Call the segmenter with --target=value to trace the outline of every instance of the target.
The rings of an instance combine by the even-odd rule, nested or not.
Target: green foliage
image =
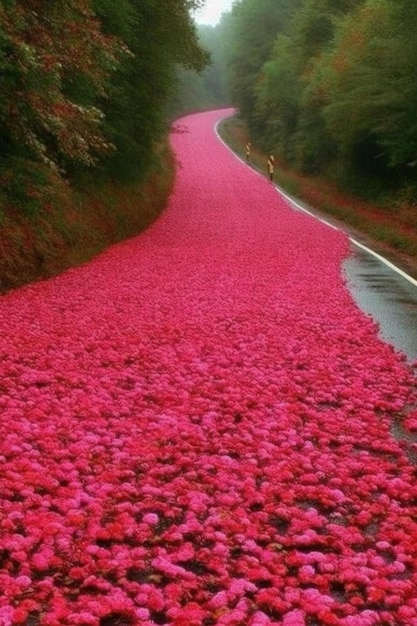
[[[198,26],[198,34],[200,46],[210,54],[210,64],[201,71],[179,68],[177,75],[178,83],[176,94],[167,107],[170,117],[174,118],[181,114],[228,105],[230,101],[226,81],[226,68],[224,54],[225,39],[224,30],[226,17],[225,15],[218,25],[214,27],[203,25]]]
[[[58,170],[65,160],[79,161],[85,165],[94,165],[99,154],[109,149],[101,129],[102,115],[91,100],[72,97],[65,86],[78,81],[89,86],[91,93],[105,93],[106,80],[117,64],[123,52],[123,45],[121,41],[103,34],[91,8],[84,0],[61,1],[46,5],[38,0],[29,0],[24,3],[14,3],[0,4],[0,32],[2,105],[1,110],[2,131],[9,142],[25,147],[31,156]]]
[[[0,186],[1,190],[0,203],[4,209],[12,207],[15,212],[21,215],[32,216],[42,210],[49,210],[52,205],[59,203],[56,189],[60,191],[64,182],[59,181],[59,176],[44,163],[30,160],[24,155],[16,154],[0,161]]]
[[[50,3],[40,0],[12,1],[0,2],[0,157],[3,171],[15,171],[16,184],[10,180],[2,197],[26,208],[35,206],[25,195],[26,182],[21,186],[18,182],[23,174],[29,182],[31,168],[35,182],[38,163],[48,167],[57,175],[69,178],[73,184],[88,179],[85,169],[95,166],[102,179],[117,178],[128,181],[144,178],[157,157],[155,149],[166,131],[166,104],[173,96],[178,65],[201,71],[207,61],[207,54],[199,47],[197,33],[190,12],[201,4],[200,0],[59,0]]]
[[[415,70],[417,62],[417,4],[412,0],[302,0],[298,2],[256,2],[252,0],[243,0],[234,7],[228,31],[228,51],[232,96],[256,141],[268,151],[273,151],[302,172],[327,175],[345,185],[354,185],[358,190],[371,189],[378,194],[378,188],[416,183],[417,123],[415,112],[417,97]]]
[[[253,118],[252,127],[259,129],[257,134],[263,146],[267,152],[278,149],[279,154],[290,161],[294,156],[293,135],[296,129],[299,114],[300,86],[297,79],[297,72],[294,62],[291,39],[285,35],[279,35],[277,39],[271,56],[271,60],[264,64],[255,88],[256,103]]]
[[[413,76],[417,49],[413,40],[408,42],[407,32],[409,25],[398,20],[398,13],[392,10],[389,0],[369,0],[338,22],[338,29],[332,46],[322,57],[316,69],[320,75],[320,83],[325,95],[323,113],[327,126],[337,140],[344,160],[354,170],[362,170],[367,177],[383,177],[391,167],[392,175],[396,176],[399,167],[405,167],[408,161],[414,161],[417,148],[415,106],[417,91]]]
[[[183,0],[128,0],[116,5],[108,0],[95,0],[95,7],[105,31],[124,39],[132,54],[119,66],[111,81],[110,97],[101,101],[100,106],[105,114],[107,134],[116,148],[101,165],[105,175],[128,181],[144,177],[154,161],[154,146],[166,132],[166,106],[175,94],[177,69],[179,65],[189,69],[201,69],[208,60],[205,52],[199,47],[196,29],[188,11],[197,4]]]
[[[288,24],[292,13],[301,2],[294,0],[245,0],[234,5],[231,18],[229,21],[227,31],[228,45],[226,49],[230,76],[230,84],[231,96],[238,106],[243,117],[247,119],[253,132],[260,130],[260,124],[254,114],[256,103],[256,87],[263,64],[269,60],[274,41],[280,32],[284,32]]]

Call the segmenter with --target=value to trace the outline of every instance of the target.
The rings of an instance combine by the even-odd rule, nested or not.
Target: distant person
[[[274,171],[274,157],[271,153],[268,158],[267,164],[268,168],[268,172],[271,183],[273,181]]]
[[[248,162],[250,158],[251,146],[251,142],[248,142],[246,145],[246,159]]]

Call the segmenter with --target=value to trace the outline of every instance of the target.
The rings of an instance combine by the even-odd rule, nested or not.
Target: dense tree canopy
[[[0,179],[9,179],[15,175],[18,165],[29,160],[49,168],[58,173],[76,177],[85,166],[99,165],[106,176],[138,179],[145,174],[152,162],[154,147],[164,131],[166,103],[172,96],[178,66],[201,69],[207,61],[207,55],[199,46],[196,28],[190,13],[201,4],[201,0],[59,0],[50,3],[39,0],[1,0],[0,9]]]
[[[114,7],[111,0],[95,0],[95,5],[107,32],[124,39],[133,54],[120,65],[111,82],[111,97],[100,104],[106,114],[108,132],[117,150],[110,154],[106,164],[106,170],[125,178],[137,177],[152,161],[154,143],[166,129],[166,108],[168,101],[174,97],[178,65],[190,69],[201,70],[209,58],[198,45],[197,31],[190,15],[191,9],[196,7],[199,3],[181,0],[125,0],[126,7]],[[114,11],[124,14],[125,18],[114,19]]]
[[[225,62],[225,49],[226,43],[224,35],[228,14],[224,15],[218,26],[198,25],[198,34],[200,45],[210,54],[210,62],[204,70],[199,72],[193,69],[179,68],[178,75],[178,86],[176,97],[171,100],[167,112],[173,117],[185,113],[228,105],[231,102],[227,82],[227,70]]]
[[[260,2],[253,0],[240,0],[235,5],[230,18],[226,48],[232,97],[249,126],[250,131],[267,150],[273,150],[290,164],[310,173],[323,173],[343,181],[378,179],[397,183],[414,180],[417,149],[417,118],[415,114],[417,91],[415,76],[417,49],[415,34],[417,23],[417,4],[411,0],[280,0]]]
[[[121,60],[125,50],[123,42],[102,32],[98,21],[89,3],[83,0],[59,1],[46,5],[39,0],[30,0],[24,3],[9,0],[0,4],[1,104],[1,134],[7,141],[30,150],[32,155],[54,166],[58,165],[59,155],[88,164],[93,163],[96,155],[109,147],[101,131],[102,112],[94,106],[93,98],[83,97],[85,93],[100,94],[104,93],[107,78]],[[74,84],[83,85],[83,89],[75,89]]]
[[[259,72],[263,65],[270,57],[273,45],[278,33],[285,29],[293,8],[298,5],[298,0],[264,0],[260,2],[256,0],[245,0],[235,4],[232,13],[232,18],[229,23],[229,31],[228,35],[229,45],[228,49],[230,72],[231,94],[238,104],[242,114],[248,118],[251,124],[255,122],[253,114],[255,107],[255,87],[259,76]]]

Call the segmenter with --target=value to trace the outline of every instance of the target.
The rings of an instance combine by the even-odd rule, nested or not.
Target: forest
[[[121,0],[59,0],[55,2],[3,0],[0,4],[0,99],[1,174],[3,195],[12,192],[17,178],[9,173],[13,170],[23,176],[28,169],[37,170],[39,179],[47,176],[61,176],[75,181],[80,172],[95,166],[103,176],[138,180],[145,175],[152,161],[154,144],[166,132],[165,107],[172,94],[178,64],[199,70],[207,61],[207,54],[199,47],[196,30],[189,11],[198,6],[199,0]],[[27,193],[24,184],[20,192]],[[36,188],[36,178],[31,182]]]
[[[411,196],[415,191],[417,158],[417,130],[415,69],[417,57],[417,42],[414,35],[417,24],[417,4],[411,0],[258,0],[241,0],[234,3],[232,13],[227,13],[211,35],[212,41],[222,41],[222,57],[218,62],[218,73],[225,74],[224,83],[229,99],[239,110],[241,117],[247,122],[250,133],[266,151],[273,151],[289,165],[307,174],[323,174],[354,190],[372,197],[388,188],[409,185]]]
[[[100,204],[100,194],[109,199],[109,185],[118,192],[138,184],[146,197],[153,194],[160,181],[144,191],[155,172],[166,180],[171,169],[165,143],[170,123],[183,113],[224,106],[235,105],[252,141],[265,153],[273,152],[281,165],[303,175],[321,177],[364,199],[389,204],[392,197],[414,208],[417,181],[417,84],[415,80],[417,5],[410,0],[236,0],[230,13],[224,13],[217,27],[196,25],[193,15],[205,0],[57,0],[53,2],[4,0],[0,1],[0,251],[5,259],[13,246],[18,252],[10,267],[0,266],[2,277],[21,272],[16,260],[34,239],[38,250],[26,263],[44,265],[49,254],[46,229],[61,230],[52,255],[56,257],[78,237],[74,224],[81,224],[93,193],[95,205]],[[121,197],[108,202],[108,214],[117,213],[117,223],[130,221],[123,213],[124,190]],[[9,234],[22,219],[29,232]],[[416,225],[415,209],[408,225]],[[127,228],[118,237],[131,234]]]
[[[135,234],[122,209],[127,199],[138,206],[138,186],[142,185],[148,196],[163,186],[166,200],[170,165],[166,156],[167,106],[174,97],[179,67],[199,70],[208,63],[208,55],[199,44],[197,31],[191,12],[201,4],[201,0],[58,0],[49,3],[39,0],[1,0],[0,8],[0,290],[61,269],[61,260],[75,245],[84,261],[82,247],[91,247],[93,252],[121,237]],[[102,231],[98,238],[93,235],[98,230]]]

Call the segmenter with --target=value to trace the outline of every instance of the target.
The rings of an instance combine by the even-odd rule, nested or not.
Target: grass
[[[412,202],[412,195],[399,191],[397,198],[385,198],[383,203],[374,204],[340,190],[337,186],[324,179],[305,176],[299,172],[285,167],[282,163],[276,162],[274,177],[277,184],[287,192],[325,215],[333,217],[355,237],[389,259],[417,279],[417,208]],[[245,124],[237,118],[228,118],[220,124],[219,131],[223,139],[235,153],[245,160],[245,147],[249,138]],[[267,156],[251,139],[252,144],[250,160],[252,166],[267,175],[266,165]]]

